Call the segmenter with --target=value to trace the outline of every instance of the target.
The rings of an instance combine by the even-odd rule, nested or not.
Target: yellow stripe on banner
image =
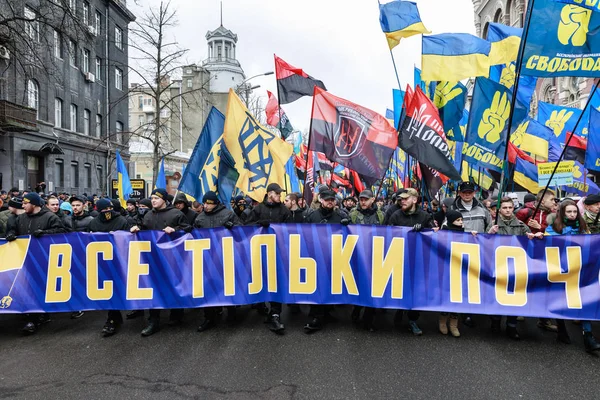
[[[28,250],[30,239],[28,238],[23,238],[1,245],[0,246],[0,272],[21,269],[23,266]]]
[[[502,64],[507,64],[516,61],[520,44],[521,38],[516,36],[510,36],[506,38],[497,42],[491,43],[491,49],[489,57],[491,66]]]
[[[539,187],[538,183],[529,178],[522,173],[515,170],[514,175],[514,182],[518,184],[529,191],[531,193],[537,193],[541,190],[544,189]]]
[[[540,137],[525,133],[522,141],[520,146],[519,146],[521,150],[528,152],[533,155],[535,155],[545,159],[549,158],[548,157],[549,148],[548,141]]]
[[[123,191],[123,174],[118,172],[117,175],[118,179],[117,180],[117,184],[118,198],[122,207],[122,208],[126,209],[126,202],[124,198]]]
[[[401,39],[410,37],[419,34],[427,33],[428,34],[432,32],[428,31],[422,22],[418,22],[407,27],[401,30],[390,32],[385,33],[389,48],[392,49],[399,44]]]
[[[470,54],[458,56],[451,56],[422,54],[422,72],[421,79],[424,81],[459,81],[467,78],[480,76],[485,77],[489,77],[490,58],[484,54]]]

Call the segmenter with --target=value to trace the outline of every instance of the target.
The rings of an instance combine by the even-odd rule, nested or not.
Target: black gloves
[[[264,228],[268,228],[270,226],[270,222],[265,220],[261,220],[263,221],[259,221],[258,224],[262,226]]]
[[[13,241],[17,239],[16,235],[12,234],[9,234],[4,238],[9,242]]]
[[[423,228],[421,224],[418,223],[414,225],[412,231],[416,232],[420,232]]]
[[[224,223],[224,227],[228,229],[232,229],[234,225],[234,223],[230,221],[228,221]]]
[[[33,236],[37,238],[38,237],[42,236],[44,233],[45,232],[41,229],[39,229],[35,230],[32,234]]]
[[[340,221],[341,225],[346,226],[348,226],[350,222],[349,219],[343,218],[345,219],[343,219]]]

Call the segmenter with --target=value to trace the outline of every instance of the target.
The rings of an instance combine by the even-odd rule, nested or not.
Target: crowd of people
[[[221,203],[216,193],[207,191],[201,202],[191,202],[181,191],[174,198],[163,189],[153,189],[150,198],[139,200],[129,199],[124,210],[119,200],[55,193],[21,192],[15,188],[0,194],[0,237],[10,242],[23,235],[39,236],[70,232],[100,232],[161,230],[168,234],[178,231],[190,231],[194,228],[232,227],[242,225],[259,225],[266,228],[273,223],[288,223],[386,225],[408,227],[417,232],[425,229],[459,231],[476,234],[521,235],[533,240],[549,235],[574,235],[600,232],[600,195],[591,195],[577,202],[570,199],[558,200],[552,190],[526,195],[522,206],[515,196],[503,197],[498,204],[490,199],[478,200],[474,183],[464,182],[459,185],[456,197],[445,197],[441,203],[424,201],[415,188],[401,189],[387,201],[376,197],[371,190],[363,190],[356,199],[352,196],[341,199],[337,193],[324,185],[319,187],[311,205],[297,192],[282,196],[283,189],[276,183],[268,185],[264,200],[260,202],[240,195],[231,200],[231,210]],[[268,328],[276,334],[283,334],[285,330],[281,317],[284,309],[281,303],[271,302],[267,304],[253,304],[252,308],[265,315]],[[439,318],[439,333],[460,338],[459,321],[468,326],[475,326],[471,315],[440,313]],[[331,318],[332,306],[311,305],[305,331],[311,333],[321,330]],[[378,309],[354,306],[350,318],[370,331],[376,331],[375,317]],[[556,332],[558,342],[571,343],[564,320],[540,319],[537,324],[540,329]],[[203,320],[197,330],[203,332],[215,326],[223,311],[221,307],[205,307]],[[48,314],[27,314],[22,332],[32,334],[50,320]],[[121,310],[110,310],[102,332],[104,336],[113,336],[123,322]],[[600,352],[600,345],[594,338],[590,321],[580,321],[586,352]],[[148,325],[140,332],[144,337],[160,331],[160,309],[149,310]],[[406,311],[409,331],[418,336],[423,333],[418,324],[420,311]],[[512,339],[519,340],[518,317],[508,316],[506,320],[505,334]],[[171,326],[182,324],[183,309],[172,309],[167,323]],[[490,328],[495,333],[501,332],[502,316],[490,316]],[[401,326],[405,311],[397,310],[394,316],[394,326]],[[127,320],[145,316],[142,309],[126,313]],[[236,321],[236,307],[226,307],[228,321]],[[300,313],[299,305],[288,305],[292,314]],[[74,312],[71,317],[80,318],[84,312]]]

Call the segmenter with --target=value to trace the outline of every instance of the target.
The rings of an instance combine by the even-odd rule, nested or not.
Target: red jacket
[[[548,226],[547,218],[551,213],[547,211],[540,208],[533,218],[533,212],[535,211],[535,207],[533,208],[526,207],[519,210],[516,214],[516,218],[528,225],[528,223],[532,218],[536,221],[541,224],[541,229],[537,229],[530,227],[532,233],[536,233],[540,232],[545,233],[545,231]]]

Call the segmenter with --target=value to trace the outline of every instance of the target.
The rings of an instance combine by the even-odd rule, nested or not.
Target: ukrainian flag
[[[158,175],[157,174],[157,179],[154,188],[156,189],[158,188],[167,189],[167,185],[165,172],[164,165],[164,156],[161,160],[161,163]]]
[[[133,189],[130,180],[126,167],[120,155],[120,153],[117,149],[116,155],[117,173],[117,190],[119,199],[121,204],[123,208],[126,208],[126,202],[129,198],[129,196],[133,193]]]
[[[513,178],[514,182],[526,189],[531,193],[537,193],[544,188],[539,188],[538,181],[538,173],[537,166],[527,161],[517,158]]]
[[[402,38],[407,38],[419,34],[430,33],[422,23],[416,3],[408,1],[400,1],[396,0],[385,4],[380,4],[380,24],[382,29],[386,36],[390,50],[397,46]]]
[[[223,136],[226,146],[232,157],[239,175],[236,185],[241,191],[257,201],[263,201],[266,191],[267,185],[271,183],[278,183],[282,188],[285,184],[285,166],[293,152],[293,145],[287,143],[263,127],[249,111],[234,91],[230,88]]]
[[[553,136],[553,131],[546,126],[530,118],[528,118],[520,124],[515,132],[512,133],[511,140],[515,146],[522,150],[545,159],[548,159],[549,141]]]
[[[463,160],[462,162],[461,175],[463,181],[469,181],[473,182],[485,190],[489,190],[493,185],[495,181],[485,168],[481,168],[481,173],[479,168],[474,168],[470,166],[467,162]]]
[[[507,64],[517,60],[517,58],[523,30],[522,28],[516,28],[497,23],[490,23],[488,27],[487,40],[491,43],[490,58],[490,65],[492,66],[502,64]]]
[[[422,81],[451,81],[455,82],[472,77],[489,77],[491,45],[488,41],[467,33],[457,33],[453,34],[443,34],[423,36],[422,47]]]

